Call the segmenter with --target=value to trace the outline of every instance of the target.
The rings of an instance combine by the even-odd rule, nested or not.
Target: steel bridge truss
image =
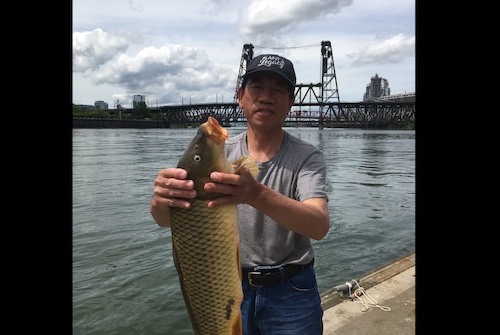
[[[320,105],[316,102],[309,103],[303,102],[292,107],[285,122],[301,122],[309,124],[317,125],[322,123],[327,125],[332,123],[335,124],[368,125],[373,124],[410,123],[415,121],[415,103],[411,102],[399,103],[401,102],[367,103],[363,102],[353,103],[346,102],[342,103],[338,102],[333,102]],[[243,112],[236,103],[215,103],[209,104],[174,106],[165,106],[161,107],[157,110],[151,110],[151,112],[161,112],[164,118],[172,123],[195,123],[207,121],[209,115],[224,123],[239,122],[246,122],[246,118]],[[315,91],[308,89],[311,94]]]
[[[415,121],[415,102],[393,102],[389,101],[341,103],[339,93],[334,63],[332,46],[330,41],[322,41],[320,59],[321,65],[320,82],[315,84],[295,84],[295,101],[284,123],[294,122],[307,124],[326,125],[331,124],[340,126],[344,124],[348,126],[399,123],[409,123]],[[150,109],[151,112],[161,112],[164,118],[172,123],[203,122],[211,116],[226,124],[233,122],[246,122],[246,118],[237,101],[237,92],[242,82],[246,69],[246,63],[254,57],[253,44],[244,44],[237,78],[233,103],[212,103],[193,105],[164,106]]]

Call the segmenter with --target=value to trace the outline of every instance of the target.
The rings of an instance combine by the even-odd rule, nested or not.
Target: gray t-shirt
[[[252,267],[262,265],[297,264],[308,264],[315,255],[309,237],[295,233],[283,227],[266,215],[247,204],[238,204],[238,213],[241,247],[241,255],[242,267]],[[318,197],[328,197],[325,186],[326,180],[326,163],[322,152],[314,146],[286,132],[283,143],[277,154],[270,161],[259,163],[259,173],[256,179],[262,183],[286,196],[301,202],[309,198]],[[247,147],[246,131],[226,140],[225,149],[229,161],[233,161],[244,155],[249,155]]]

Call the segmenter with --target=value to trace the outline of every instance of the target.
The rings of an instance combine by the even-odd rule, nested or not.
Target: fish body
[[[191,209],[171,208],[171,225],[174,262],[177,270],[184,300],[196,335],[229,335],[242,334],[241,305],[243,298],[241,283],[242,275],[240,256],[240,245],[236,205],[229,205],[212,208],[206,206],[211,199],[224,195],[203,191],[203,185],[210,180],[209,176],[212,171],[219,171],[229,173],[237,173],[243,166],[247,166],[255,177],[258,172],[257,162],[246,156],[230,164],[224,153],[224,142],[228,135],[227,130],[220,126],[216,119],[209,117],[208,121],[200,126],[197,133],[179,161],[178,166],[187,170],[189,179],[194,180],[197,198],[191,201]]]

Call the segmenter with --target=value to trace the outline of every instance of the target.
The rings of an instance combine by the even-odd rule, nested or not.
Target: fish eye
[[[201,161],[201,156],[197,154],[195,156],[194,154],[193,160],[196,161],[196,162]]]

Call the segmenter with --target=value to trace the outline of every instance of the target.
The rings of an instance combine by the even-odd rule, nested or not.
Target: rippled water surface
[[[170,229],[156,226],[149,213],[149,202],[153,188],[153,181],[160,169],[175,166],[187,145],[195,134],[196,129],[73,129],[73,334],[135,334],[193,334],[182,296],[171,254]],[[289,132],[317,146],[324,152],[327,161],[330,219],[331,229],[322,241],[314,241],[316,260],[315,264],[320,292],[352,279],[357,279],[367,273],[415,250],[415,131],[343,129],[285,128]],[[228,128],[231,136],[241,132],[243,127]]]

